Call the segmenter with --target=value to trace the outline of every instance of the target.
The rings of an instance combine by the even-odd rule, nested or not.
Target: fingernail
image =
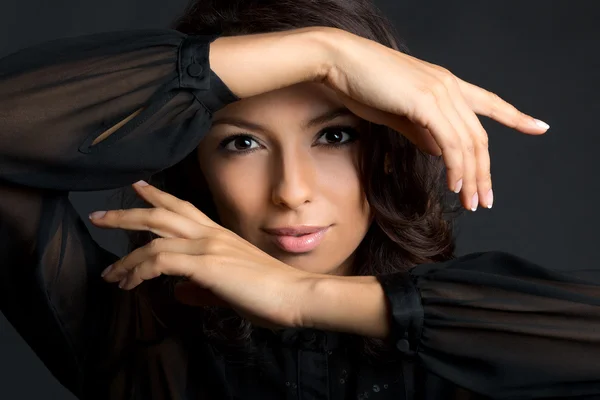
[[[103,277],[112,269],[113,265],[112,263],[111,265],[104,269],[101,273],[101,277]]]
[[[459,193],[462,187],[463,181],[461,178],[460,181],[459,179],[455,185],[454,193]]]
[[[105,216],[107,212],[108,211],[97,211],[90,214],[89,213],[89,218],[92,219],[99,219]]]
[[[546,123],[543,121],[534,118],[534,121],[535,125],[539,127],[548,130],[550,126]]]
[[[123,278],[125,279],[120,280],[118,286],[118,287],[122,289],[125,285],[126,281],[127,278]]]
[[[142,186],[147,186],[149,185],[146,181],[142,180],[140,180],[136,182],[135,185]]]
[[[491,189],[490,189],[486,197],[487,208],[490,209],[492,208],[494,198],[493,194],[493,190]]]
[[[478,206],[479,199],[478,197],[478,193],[476,192],[473,196],[471,206],[471,211],[475,212]]]

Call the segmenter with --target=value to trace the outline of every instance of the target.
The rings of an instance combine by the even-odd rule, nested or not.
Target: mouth
[[[317,227],[315,226],[298,226],[296,227],[288,227],[268,229],[264,229],[274,243],[282,250],[289,253],[306,253],[315,249],[322,241],[330,226]]]

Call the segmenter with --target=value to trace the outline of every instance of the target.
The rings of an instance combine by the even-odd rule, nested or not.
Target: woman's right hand
[[[353,113],[366,120],[387,126],[401,133],[422,150],[434,155],[442,155],[447,169],[448,187],[461,195],[462,205],[474,211],[478,204],[490,208],[493,200],[487,135],[476,114],[484,115],[527,134],[542,134],[548,129],[547,125],[523,113],[491,92],[461,80],[444,68],[418,59],[370,40],[336,28],[316,27],[262,34],[219,38],[211,45],[210,66],[235,94],[242,98],[307,81],[322,82],[337,92],[341,100]]]
[[[446,69],[344,31],[338,31],[336,41],[334,63],[325,80],[328,85],[337,91],[345,105],[358,116],[373,122],[385,125],[400,132],[424,151],[443,157],[447,169],[448,187],[461,195],[461,201],[465,207],[474,211],[478,204],[491,207],[493,200],[488,147],[488,137],[476,114],[485,115],[503,124],[529,134],[542,134],[549,128],[546,124],[523,113],[493,93],[459,79]]]

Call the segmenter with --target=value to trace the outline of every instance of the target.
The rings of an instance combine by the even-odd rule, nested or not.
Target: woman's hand
[[[133,185],[137,193],[155,208],[119,210],[92,213],[89,218],[97,227],[133,230],[147,230],[161,236],[143,247],[137,249],[118,261],[103,272],[103,278],[109,282],[118,282],[121,289],[130,290],[144,281],[157,277],[162,274],[187,277],[188,281],[177,285],[176,296],[182,302],[193,305],[210,304],[228,305],[257,325],[273,328],[282,327],[298,327],[302,325],[307,288],[312,274],[291,267],[270,256],[232,232],[215,223],[192,205],[152,186],[142,183]],[[95,214],[100,214],[100,218],[94,218]]]
[[[274,329],[289,327],[304,327],[345,332],[370,337],[385,338],[389,332],[389,312],[382,287],[374,276],[339,276],[310,273],[291,267],[270,256],[230,231],[215,223],[191,204],[141,181],[133,185],[137,193],[155,208],[101,211],[90,214],[91,221],[98,227],[150,231],[162,237],[132,252],[103,271],[102,276],[107,282],[118,282],[121,289],[130,290],[143,282],[163,274],[187,277],[187,281],[177,284],[174,295],[181,302],[192,306],[215,305],[230,307],[256,325]]]
[[[461,192],[463,206],[474,211],[478,204],[491,207],[492,199],[488,137],[476,114],[487,116],[503,124],[528,134],[543,134],[549,126],[519,111],[493,93],[459,79],[446,69],[394,50],[370,40],[339,30],[332,35],[331,50],[335,56],[324,82],[336,91],[346,106],[357,115],[367,120],[390,127],[400,132],[421,149],[435,155],[441,155],[447,168],[448,186],[457,193]]]

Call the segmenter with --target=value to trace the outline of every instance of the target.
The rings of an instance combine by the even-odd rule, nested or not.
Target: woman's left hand
[[[188,277],[189,282],[179,284],[176,293],[179,300],[192,305],[215,303],[215,296],[222,305],[228,305],[255,324],[267,327],[301,327],[305,318],[305,299],[308,295],[311,279],[318,275],[296,269],[272,257],[232,232],[215,223],[190,203],[179,199],[151,185],[141,186],[145,183],[133,185],[137,193],[155,208],[144,208],[108,211],[100,219],[91,214],[90,219],[97,227],[133,230],[147,230],[161,236],[124,257],[105,270],[102,275],[107,282],[118,282],[122,289],[129,290],[148,280],[163,274]]]

